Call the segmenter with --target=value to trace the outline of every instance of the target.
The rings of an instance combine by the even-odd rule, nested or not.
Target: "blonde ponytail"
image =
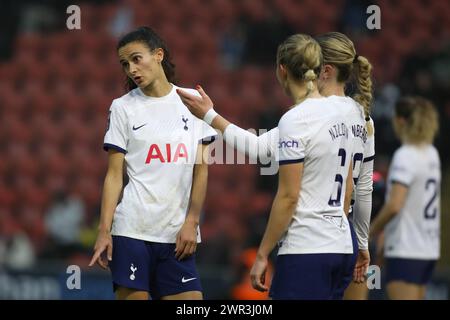
[[[368,60],[368,59],[362,56],[356,56],[355,59],[354,75],[358,90],[358,93],[351,97],[360,104],[364,109],[367,130],[369,136],[373,135],[374,130],[370,121],[370,115],[371,107],[373,102],[372,87],[372,83],[371,76],[372,66]]]
[[[317,76],[312,69],[310,69],[304,74],[303,78],[307,83],[306,87],[307,87],[307,95],[312,91],[314,90],[314,82],[317,78]]]
[[[353,42],[344,34],[337,32],[330,32],[319,36],[316,39],[321,46],[324,62],[324,64],[329,64],[335,66],[337,70],[337,81],[342,83],[347,83],[354,78],[358,91],[352,98],[363,107],[367,129],[369,136],[373,135],[374,130],[370,118],[370,113],[373,99],[372,94],[372,86],[371,75],[372,67],[367,58],[357,55]]]
[[[281,44],[279,46],[277,52],[277,64],[284,65],[294,79],[298,81],[306,81],[307,93],[305,97],[312,91],[314,90],[314,81],[317,79],[321,69],[323,59],[320,46],[313,38],[308,35],[302,34],[296,34],[291,36]]]

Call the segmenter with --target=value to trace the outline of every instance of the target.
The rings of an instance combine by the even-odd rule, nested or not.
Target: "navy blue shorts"
[[[336,292],[342,285],[343,275],[348,273],[353,258],[353,254],[337,254],[326,253],[322,254],[294,254],[278,255],[275,266],[275,271],[269,295],[273,300],[327,300],[336,299]]]
[[[392,281],[402,281],[415,284],[422,285],[427,284],[430,280],[435,266],[436,260],[421,260],[415,259],[393,258],[386,258],[385,262],[386,278],[386,282],[388,283]]]
[[[345,259],[343,268],[343,272],[341,280],[336,289],[333,296],[333,299],[338,300],[342,300],[344,295],[345,291],[350,284],[353,279],[353,274],[357,259],[359,249],[358,245],[357,236],[355,232],[354,228],[351,222],[349,221],[350,228],[351,232],[353,249],[353,253],[350,259]]]
[[[195,262],[195,255],[192,255],[180,261],[175,258],[175,244],[150,242],[121,236],[113,236],[113,251],[112,260],[109,264],[111,270],[114,289],[118,286],[136,290],[149,292],[152,299],[159,299],[165,296],[177,294],[189,291],[202,291],[199,275],[196,269]]]

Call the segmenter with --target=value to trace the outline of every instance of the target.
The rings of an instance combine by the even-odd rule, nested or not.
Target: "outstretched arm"
[[[213,110],[213,103],[209,97],[199,85],[197,88],[200,96],[194,95],[180,89],[176,89],[182,101],[195,116],[211,125],[215,129],[220,131],[223,135],[224,141],[231,147],[248,156],[253,159],[268,157],[274,157],[278,140],[278,127],[258,136],[231,123]]]

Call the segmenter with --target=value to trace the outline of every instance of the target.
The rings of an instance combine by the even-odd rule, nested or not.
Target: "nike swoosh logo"
[[[132,129],[134,130],[134,131],[139,129],[146,125],[147,124],[143,124],[143,125],[136,127],[134,125]]]
[[[181,281],[183,282],[181,283],[185,283],[196,279],[195,277],[193,278],[186,279],[183,277]]]

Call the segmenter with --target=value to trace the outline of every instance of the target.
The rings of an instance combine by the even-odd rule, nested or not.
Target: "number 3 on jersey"
[[[344,180],[342,175],[338,173],[335,177],[335,184],[333,188],[333,191],[330,197],[328,204],[333,207],[337,207],[341,206],[341,201],[342,187]],[[337,156],[341,157],[340,166],[345,168],[346,153],[345,149],[340,148]],[[333,197],[336,193],[336,197],[334,199]],[[334,191],[337,190],[336,192]]]

